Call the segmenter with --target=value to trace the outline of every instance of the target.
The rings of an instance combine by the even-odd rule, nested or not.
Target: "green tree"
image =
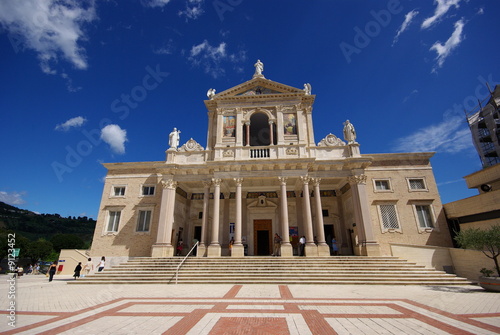
[[[32,242],[28,245],[28,248],[26,256],[30,257],[33,263],[34,262],[35,262],[39,260],[39,259],[44,260],[53,252],[53,247],[52,243],[42,238],[41,238],[36,241]]]
[[[61,249],[81,249],[84,247],[85,243],[80,237],[72,234],[57,234],[52,237],[50,241],[52,242],[54,249],[56,252],[60,252]]]
[[[455,238],[460,247],[467,249],[472,249],[480,251],[486,256],[494,261],[498,276],[500,276],[500,269],[498,259],[500,252],[500,225],[495,225],[486,230],[482,230],[477,228],[472,228],[461,231]]]

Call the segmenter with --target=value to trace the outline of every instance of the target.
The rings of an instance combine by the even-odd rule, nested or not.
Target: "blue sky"
[[[486,81],[493,87],[500,82],[500,46],[498,42],[500,2],[496,0],[333,1],[167,0],[109,1],[1,0],[0,5],[0,137],[1,144],[0,201],[41,213],[58,213],[64,216],[97,216],[106,171],[102,162],[164,161],[170,132],[174,126],[181,130],[181,145],[191,138],[206,145],[207,114],[203,102],[210,87],[219,92],[251,79],[257,58],[263,61],[265,78],[300,88],[309,82],[316,97],[313,113],[316,143],[330,133],[342,137],[342,124],[347,118],[355,125],[362,153],[436,151],[432,163],[443,203],[474,195],[476,191],[468,190],[462,177],[482,168],[463,115],[465,109],[470,109],[487,96]]]

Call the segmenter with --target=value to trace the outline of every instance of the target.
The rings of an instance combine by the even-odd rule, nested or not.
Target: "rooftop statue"
[[[310,95],[312,93],[312,89],[311,84],[307,83],[305,84],[304,85],[304,89],[305,95]]]
[[[255,70],[255,72],[253,76],[254,78],[257,77],[264,77],[262,73],[264,69],[264,67],[263,63],[259,60],[256,61],[258,62],[254,64]]]
[[[212,100],[215,94],[216,90],[212,88],[210,88],[207,92],[207,97],[211,100]]]
[[[170,149],[177,149],[179,145],[180,137],[180,130],[177,130],[177,128],[174,128],[172,132],[169,135],[169,143]]]
[[[346,120],[346,122],[344,122],[344,127],[343,131],[344,135],[344,139],[349,143],[347,144],[352,144],[357,143],[356,140],[356,132],[354,127],[350,122],[349,120]]]

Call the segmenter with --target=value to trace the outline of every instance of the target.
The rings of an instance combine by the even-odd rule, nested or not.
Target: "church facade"
[[[349,121],[345,121],[342,139],[333,134],[326,134],[316,143],[313,125],[313,105],[315,98],[308,83],[300,89],[266,79],[262,73],[263,65],[258,61],[253,79],[217,94],[211,89],[205,102],[208,113],[208,128],[206,149],[193,138],[180,145],[180,133],[175,127],[171,134],[165,161],[126,163],[106,163],[107,172],[90,256],[123,259],[140,256],[169,257],[185,253],[198,241],[196,257],[221,257],[269,256],[274,253],[273,238],[277,233],[282,239],[279,253],[283,257],[292,257],[300,254],[299,239],[305,237],[305,256],[356,255],[391,255],[390,244],[429,245],[451,247],[452,242],[430,162],[433,153],[361,154],[354,127]],[[332,249],[332,238],[336,241],[337,250]],[[176,250],[181,243],[184,250]]]

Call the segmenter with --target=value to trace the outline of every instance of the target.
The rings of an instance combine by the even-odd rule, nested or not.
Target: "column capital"
[[[302,182],[304,185],[309,184],[310,180],[311,182],[311,176],[310,178],[307,174],[306,176],[300,176],[300,178]]]
[[[220,178],[212,178],[212,184],[215,186],[220,186],[222,181]]]
[[[314,186],[319,186],[321,181],[321,178],[311,178],[311,180]]]
[[[247,126],[250,126],[250,121],[246,121],[243,123]]]
[[[176,189],[177,185],[177,182],[172,179],[166,179],[161,180],[162,187],[165,189]]]
[[[236,184],[236,186],[241,186],[243,182],[244,179],[242,178],[234,178],[234,180]]]
[[[278,179],[280,183],[280,185],[286,185],[288,178],[289,177],[278,177]]]
[[[364,174],[360,174],[362,175],[349,176],[348,178],[348,182],[351,184],[361,184],[365,185],[367,180],[367,176]]]

